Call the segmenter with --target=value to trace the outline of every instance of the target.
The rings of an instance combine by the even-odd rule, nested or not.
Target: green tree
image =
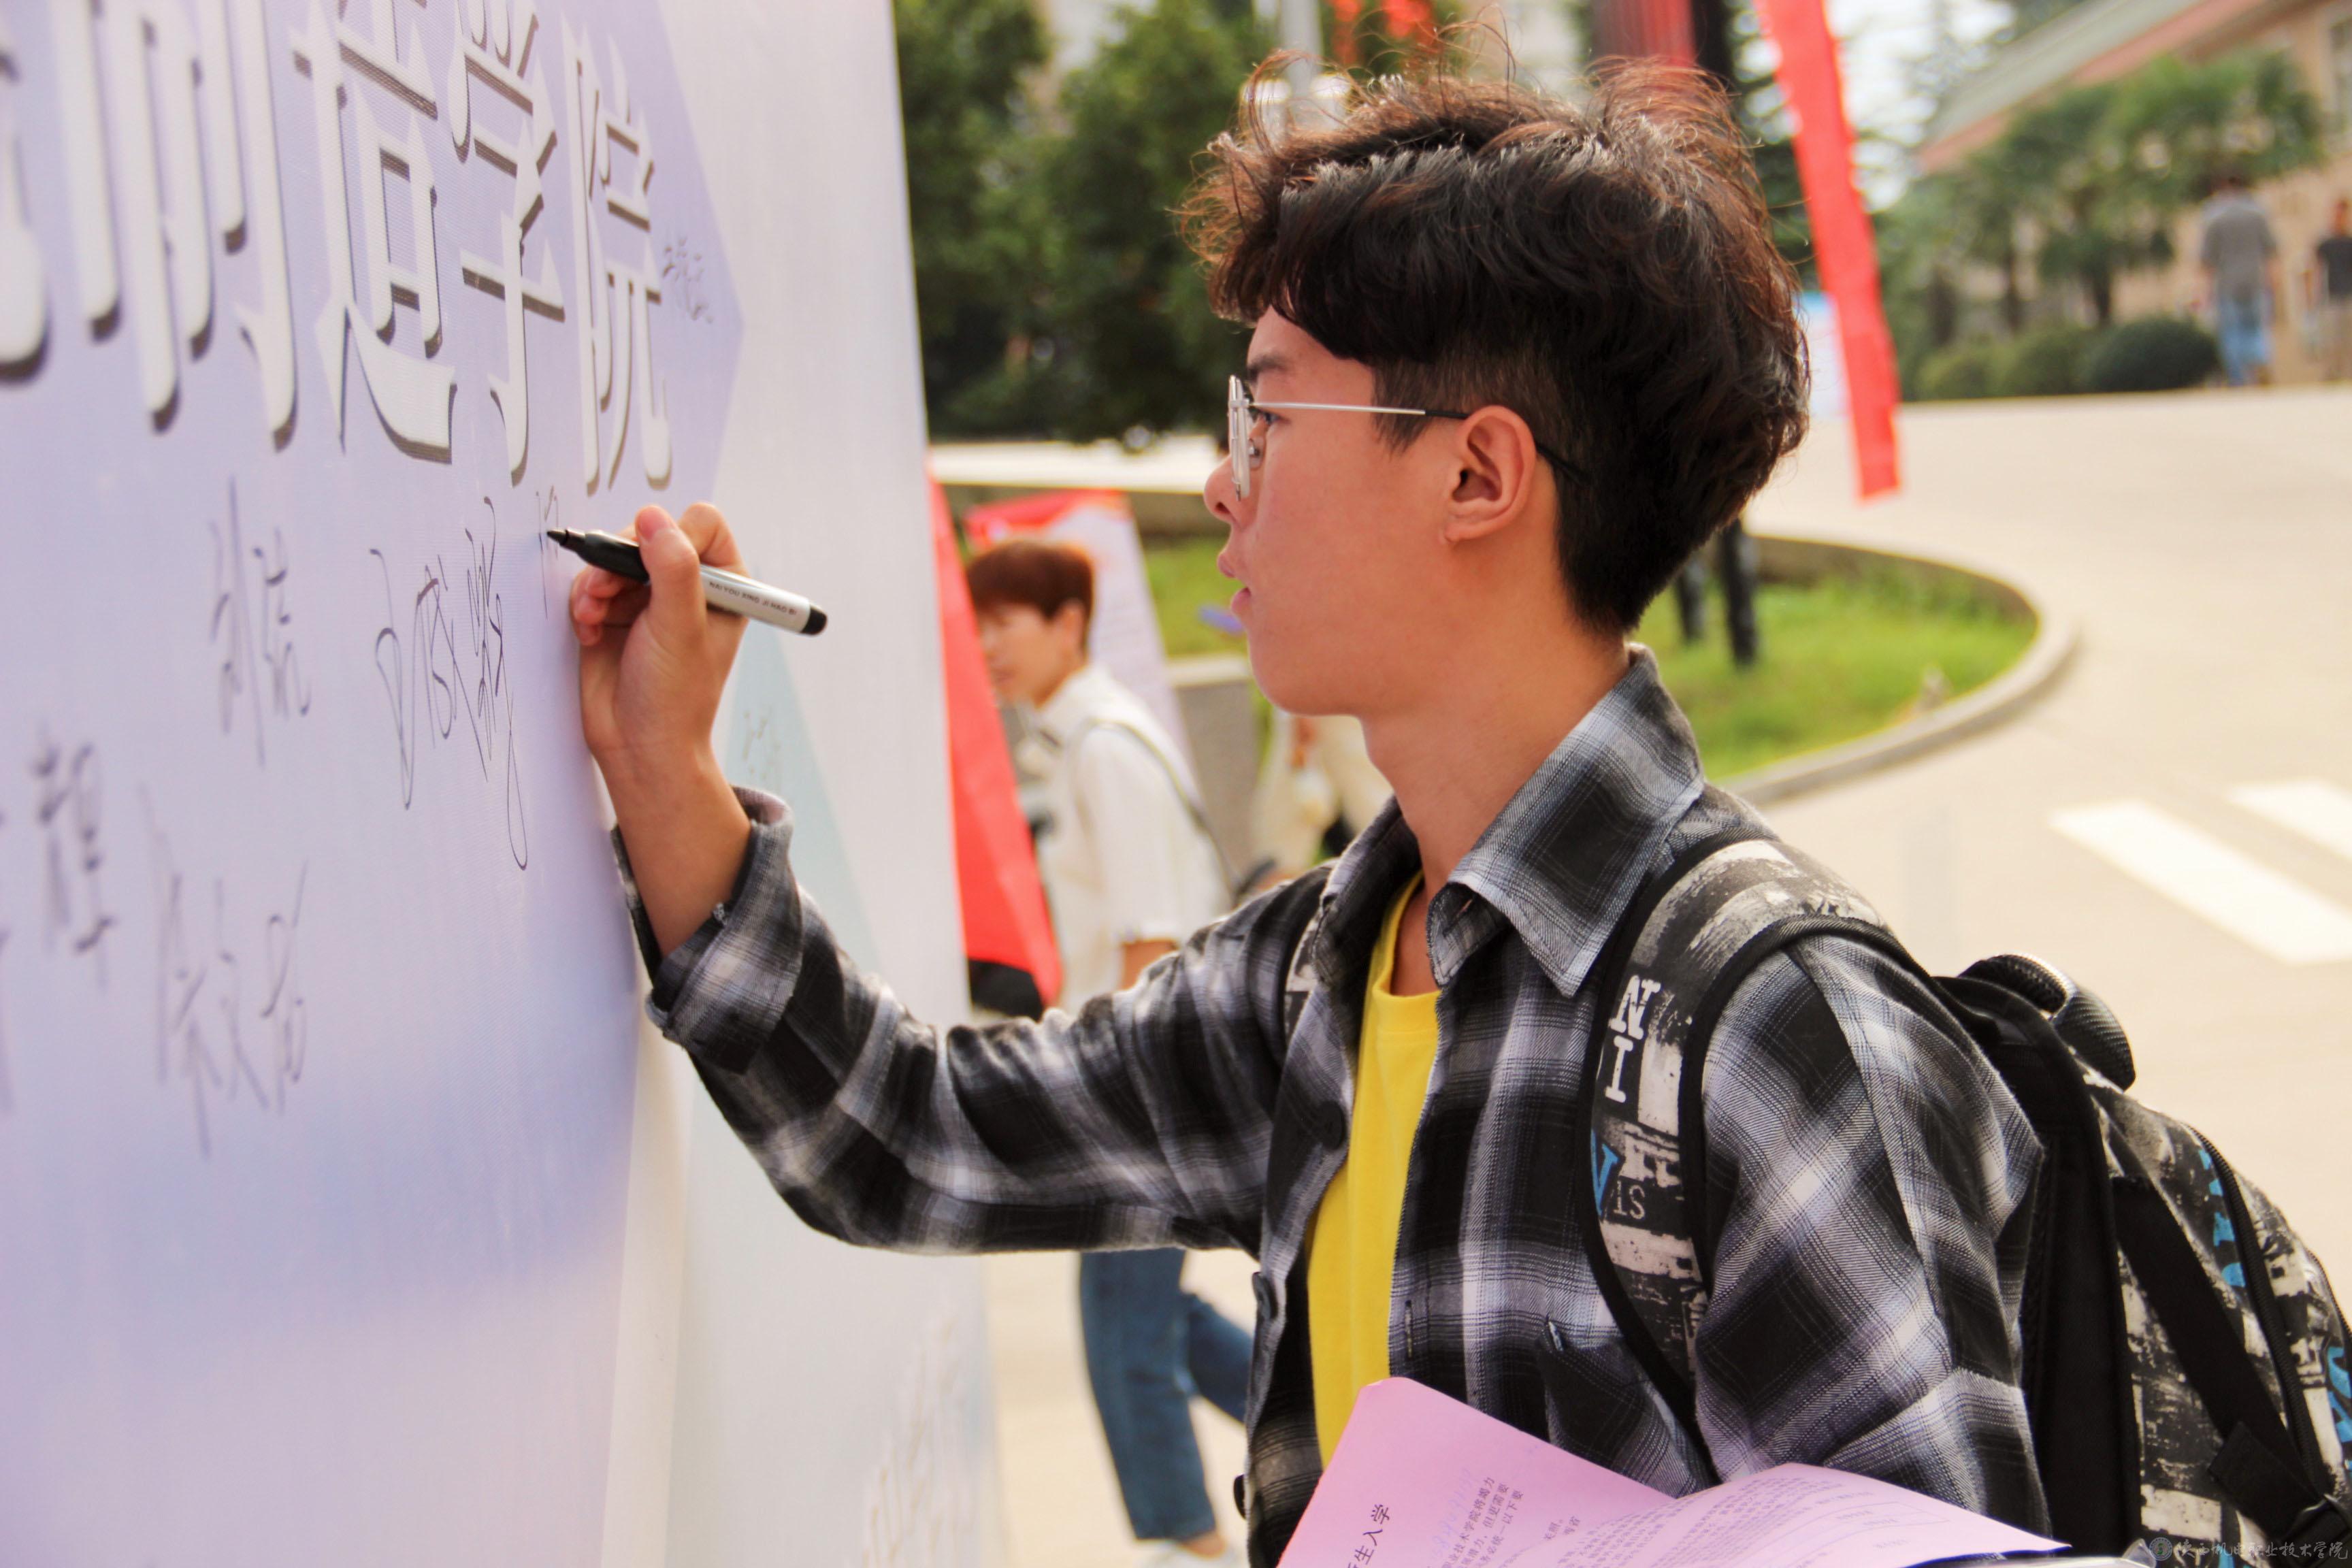
[[[1040,266],[1041,236],[1028,154],[1031,147],[1029,83],[1049,55],[1034,0],[895,0],[898,60],[925,391],[935,426],[954,430],[957,402],[974,384],[1001,375],[1008,347],[1028,313],[1027,284]]]
[[[2012,336],[2023,329],[2025,313],[2021,275],[2026,255],[2021,241],[2019,190],[2025,183],[2006,147],[1999,147],[1957,171],[1951,178],[1950,214],[1958,252],[1968,262],[1991,269],[2000,281],[2000,309],[2003,328]]]
[[[1959,334],[1962,300],[1960,279],[1969,259],[1959,241],[1960,226],[1952,210],[1958,196],[1957,182],[1947,174],[1916,180],[1891,207],[1874,215],[1884,306],[1895,346],[1901,382],[1907,392],[1917,388],[1920,368],[1932,355],[1950,345]]]
[[[1759,184],[1771,218],[1775,246],[1799,275],[1801,286],[1810,291],[1820,288],[1808,213],[1796,159],[1793,129],[1781,91],[1772,74],[1774,57],[1764,38],[1761,18],[1752,0],[1707,0],[1692,10],[1699,50],[1698,66],[1714,75],[1731,97],[1737,121],[1750,146]]]
[[[2242,53],[2195,65],[2168,56],[2116,82],[2072,87],[2016,116],[1995,142],[1970,158],[1964,178],[1977,186],[1980,206],[2021,219],[2038,237],[2032,261],[2043,282],[2078,286],[2101,327],[2112,321],[2115,281],[2126,269],[2171,261],[2175,222],[2201,200],[2223,168],[2234,168],[2255,182],[2315,163],[2323,156],[2317,107],[2291,61],[2277,53]]]
[[[2325,157],[2320,109],[2289,56],[2276,52],[2240,52],[2196,66],[2167,55],[2120,81],[2105,136],[2137,172],[2126,190],[2143,205],[2123,205],[2116,215],[2123,222],[2166,229],[2176,214],[2200,202],[2225,171],[2234,170],[2254,183],[2319,163]]]
[[[1057,103],[1063,128],[1042,152],[1037,180],[1050,229],[1045,289],[1038,302],[1040,333],[1053,352],[1028,372],[1034,397],[1057,434],[1076,439],[1210,424],[1223,405],[1224,379],[1237,365],[1245,334],[1211,311],[1200,268],[1172,219],[1209,142],[1232,121],[1243,86],[1269,47],[1246,0],[1160,0],[1149,9],[1123,9],[1116,32],[1091,62],[1062,82]]]
[[[2162,258],[2147,232],[2118,218],[2139,201],[2132,188],[2139,173],[2122,153],[2112,135],[2117,85],[2106,83],[2070,88],[2013,119],[1993,149],[1972,171],[1986,186],[2009,198],[2037,231],[2035,267],[2044,283],[2080,285],[2097,325],[2112,321],[2114,280],[2124,269]]]

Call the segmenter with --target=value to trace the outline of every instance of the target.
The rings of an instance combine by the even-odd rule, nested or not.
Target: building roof
[[[2002,47],[1985,68],[1958,85],[1929,125],[1918,163],[1928,173],[1944,168],[1993,139],[2012,110],[2068,83],[2092,83],[2121,76],[2158,55],[2190,47],[2259,13],[2283,7],[2277,0],[2087,0]]]

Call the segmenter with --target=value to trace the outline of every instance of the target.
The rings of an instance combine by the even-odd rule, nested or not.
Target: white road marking
[[[2282,963],[2304,964],[2352,960],[2352,912],[2271,869],[2210,836],[2140,800],[2123,800],[2060,811],[2050,818],[2053,827],[2136,879]]]
[[[2352,793],[2325,781],[2309,779],[2244,786],[2230,792],[2231,800],[2237,805],[2347,858],[2352,858]]]

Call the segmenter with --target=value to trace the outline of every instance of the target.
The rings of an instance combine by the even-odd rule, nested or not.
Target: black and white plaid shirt
[[[1625,677],[1530,778],[1432,900],[1428,926],[1443,1035],[1402,1200],[1390,1329],[1391,1368],[1620,1472],[1677,1493],[1783,1461],[1816,1462],[1877,1477],[2032,1527],[2045,1517],[2016,1369],[2027,1194],[2039,1149],[2004,1085],[1921,985],[1859,943],[1811,938],[1765,963],[1722,1014],[1706,1068],[1708,1205],[1720,1224],[1713,1291],[1696,1342],[1700,1452],[1624,1346],[1571,1229],[1570,1186],[1587,1162],[1575,1109],[1601,951],[1645,877],[1744,809],[1703,791],[1695,742],[1643,651]],[[757,826],[733,897],[655,971],[652,1016],[692,1057],[709,1091],[796,1214],[824,1232],[857,1243],[935,1252],[1155,1247],[1243,1247],[1262,1264],[1248,1413],[1251,1562],[1273,1564],[1320,1474],[1307,1338],[1306,1249],[1316,1208],[1346,1152],[1365,972],[1383,914],[1420,862],[1412,835],[1392,805],[1341,858],[1202,930],[1129,990],[1034,1022],[934,1029],[848,963],[788,869],[789,818],[779,802],[746,792]],[[1293,1030],[1283,1027],[1286,983],[1309,990]]]

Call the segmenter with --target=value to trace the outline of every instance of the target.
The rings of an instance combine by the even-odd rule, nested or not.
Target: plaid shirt
[[[2032,1527],[2045,1518],[2018,1379],[2017,1329],[2036,1139],[1999,1079],[1924,987],[1861,944],[1828,936],[1802,941],[1760,967],[1721,1016],[1706,1064],[1707,1202],[1720,1226],[1712,1295],[1695,1343],[1701,1451],[1647,1381],[1613,1322],[1573,1231],[1569,1184],[1587,1165],[1577,1094],[1595,1005],[1593,963],[1646,876],[1747,808],[1703,789],[1693,737],[1639,649],[1628,674],[1531,776],[1432,900],[1427,930],[1440,994],[1441,1043],[1407,1178],[1389,1326],[1391,1368],[1639,1480],[1680,1493],[1783,1461],[1816,1462],[1877,1477]],[[797,1215],[845,1241],[925,1251],[1234,1246],[1256,1256],[1258,1317],[1247,1412],[1251,1562],[1274,1563],[1320,1476],[1307,1337],[1306,1248],[1318,1202],[1345,1156],[1366,970],[1383,912],[1420,863],[1413,836],[1391,805],[1330,869],[1307,875],[1202,931],[1127,991],[1031,1022],[934,1029],[848,963],[788,870],[789,817],[779,802],[745,793],[757,826],[733,896],[657,967],[650,1008]]]

